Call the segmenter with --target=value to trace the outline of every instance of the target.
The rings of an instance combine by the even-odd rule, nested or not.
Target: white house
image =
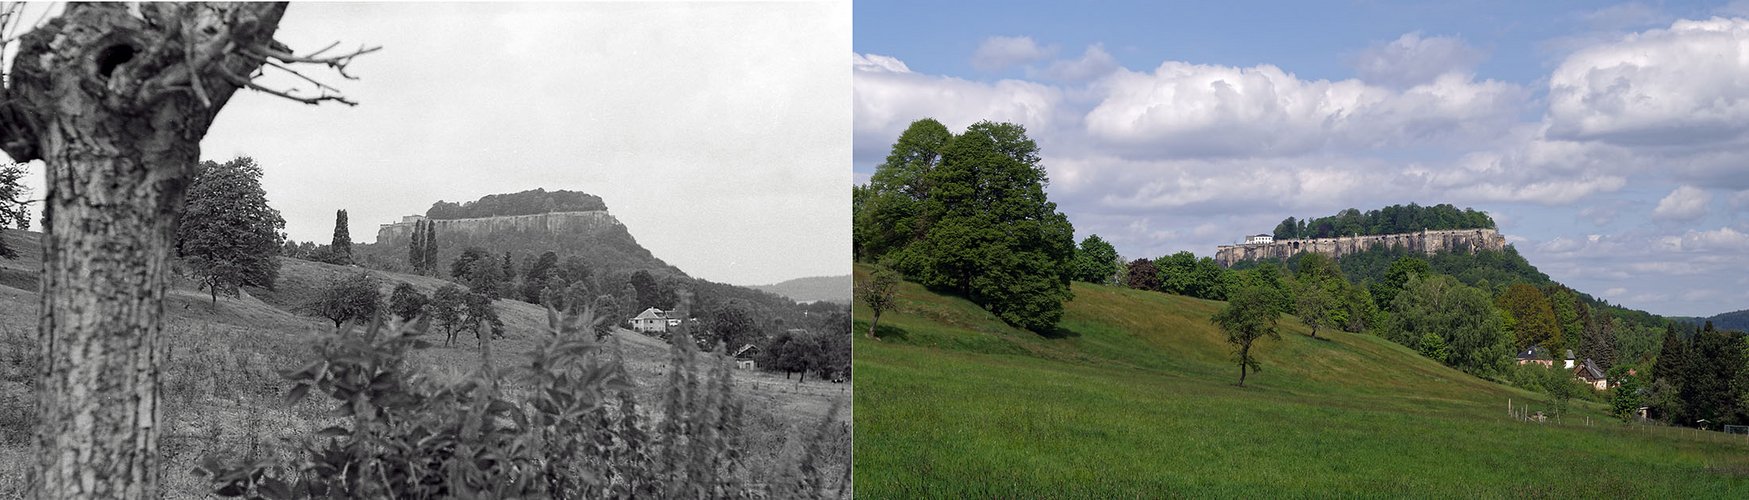
[[[1245,243],[1248,244],[1265,244],[1273,242],[1273,236],[1266,234],[1259,234],[1247,236]]]
[[[633,318],[631,320],[633,330],[642,333],[649,333],[666,332],[671,324],[678,324],[678,321],[672,323],[667,317],[667,313],[657,308],[651,307],[643,311]]]

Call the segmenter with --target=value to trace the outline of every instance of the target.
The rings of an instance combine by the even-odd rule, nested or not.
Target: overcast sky
[[[373,242],[378,224],[425,211],[435,200],[470,201],[485,195],[538,188],[579,190],[600,196],[641,245],[695,277],[746,285],[850,272],[848,191],[851,138],[850,9],[847,1],[725,3],[418,3],[370,4],[293,3],[281,25],[278,38],[302,54],[339,40],[344,46],[381,45],[384,50],[359,58],[350,70],[360,80],[327,79],[361,104],[308,106],[244,90],[224,109],[203,144],[203,158],[222,161],[238,155],[252,155],[264,168],[269,202],[283,213],[291,239],[328,242],[336,209],[348,209],[354,241]],[[41,197],[41,169],[35,167],[31,183]]]
[[[1395,203],[1449,204],[1489,211],[1518,250],[1556,280],[1615,303],[1669,315],[1704,315],[1749,308],[1749,77],[1749,3],[1623,3],[1442,0],[1435,2],[1193,2],[1165,7],[1152,2],[1020,5],[995,1],[936,7],[934,2],[858,2],[855,7],[855,179],[863,184],[905,126],[919,117],[935,117],[957,131],[982,118],[1022,123],[1039,143],[1052,181],[1048,192],[1076,226],[1078,237],[1098,233],[1131,259],[1187,250],[1205,256],[1245,235],[1270,231],[1284,217],[1328,216],[1343,208],[1372,209]]]

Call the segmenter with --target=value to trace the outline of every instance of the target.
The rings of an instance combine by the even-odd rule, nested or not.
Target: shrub
[[[599,321],[590,307],[563,313],[549,306],[549,334],[515,370],[494,369],[489,348],[481,350],[482,363],[472,374],[452,384],[438,384],[412,370],[406,362],[407,351],[429,346],[419,338],[425,322],[389,330],[379,320],[360,333],[338,331],[320,338],[315,346],[319,361],[281,374],[294,384],[288,396],[295,401],[313,391],[333,399],[341,423],[319,431],[294,462],[282,465],[270,458],[226,462],[209,455],[195,473],[209,475],[216,495],[268,498],[323,497],[370,498],[586,498],[823,497],[829,492],[813,461],[821,452],[818,438],[777,480],[766,485],[744,480],[741,400],[734,395],[729,358],[721,356],[700,360],[684,330],[672,342],[659,419],[646,419],[637,407],[630,378],[618,352],[587,334]],[[830,414],[813,435],[820,439],[839,422]]]

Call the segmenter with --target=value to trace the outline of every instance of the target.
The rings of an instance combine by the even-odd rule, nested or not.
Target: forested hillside
[[[438,201],[426,212],[426,216],[433,219],[455,219],[523,215],[557,212],[607,210],[602,198],[582,192],[562,190],[548,192],[538,187],[537,189],[515,193],[487,195],[478,200],[462,203]]]
[[[1358,235],[1377,235],[1416,232],[1424,230],[1477,229],[1492,229],[1496,227],[1495,222],[1486,213],[1467,208],[1459,209],[1452,205],[1446,204],[1424,207],[1411,203],[1407,205],[1395,205],[1365,212],[1352,208],[1344,210],[1333,216],[1311,218],[1300,220],[1290,217],[1278,224],[1273,233],[1274,239],[1323,238]]]

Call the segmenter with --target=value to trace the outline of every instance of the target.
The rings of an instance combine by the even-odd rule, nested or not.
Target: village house
[[[756,345],[749,343],[733,352],[732,356],[736,361],[737,369],[750,370],[756,369],[757,365],[754,359],[758,353],[759,348]]]
[[[1581,365],[1574,369],[1574,375],[1582,381],[1598,390],[1604,390],[1608,388],[1609,382],[1605,374],[1590,358],[1586,358]]]
[[[1520,365],[1532,364],[1532,363],[1544,365],[1546,367],[1553,367],[1553,360],[1547,355],[1547,351],[1540,346],[1534,345],[1519,352],[1516,357],[1516,363]]]
[[[633,330],[641,333],[657,333],[666,332],[671,325],[667,316],[667,312],[654,307],[649,307],[631,319],[632,327]]]

